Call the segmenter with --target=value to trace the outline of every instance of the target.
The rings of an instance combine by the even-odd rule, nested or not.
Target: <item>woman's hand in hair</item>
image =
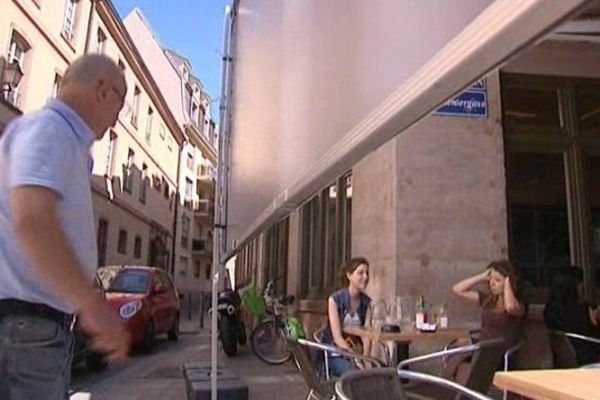
[[[504,290],[503,294],[504,306],[505,311],[510,315],[515,316],[523,316],[525,312],[523,305],[519,302],[514,291],[509,277],[506,277],[504,281]]]
[[[471,288],[480,283],[487,281],[491,272],[489,268],[483,272],[469,278],[463,280],[457,283],[453,286],[452,291],[455,295],[464,299],[475,303],[479,303],[479,293]]]

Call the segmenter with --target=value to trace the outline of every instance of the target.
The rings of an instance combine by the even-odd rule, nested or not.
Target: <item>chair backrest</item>
[[[304,347],[291,337],[287,339],[289,349],[292,355],[298,369],[309,389],[318,392],[320,389],[319,380],[312,361],[308,353]]]
[[[575,368],[579,366],[575,351],[570,341],[564,332],[556,331],[549,331],[550,341],[553,359],[553,366],[556,368]]]
[[[316,330],[313,334],[313,338],[315,342],[319,343],[323,343],[324,337],[327,327],[328,326],[326,326]]]
[[[444,390],[440,393],[446,395],[452,392],[456,394],[456,399],[487,400],[492,400],[489,397],[470,389],[460,385],[455,382],[431,375],[402,369],[398,370],[391,368],[376,368],[378,369],[357,370],[351,371],[342,376],[336,383],[335,388],[336,394],[340,400],[402,400],[410,397],[405,394],[401,380],[406,380],[407,390],[409,393],[411,386],[408,384],[417,383],[421,383],[430,387],[432,386]]]
[[[364,370],[355,370],[345,373],[336,383],[335,388],[337,396],[342,400],[370,400],[374,399],[381,400],[398,400],[406,398],[403,393],[401,383],[395,368],[376,368]]]
[[[504,354],[507,349],[506,341],[497,339],[492,339],[488,340],[483,340],[478,343],[479,349],[473,356],[470,366],[468,375],[465,382],[466,387],[477,392],[487,393],[491,385],[494,374],[503,359]]]

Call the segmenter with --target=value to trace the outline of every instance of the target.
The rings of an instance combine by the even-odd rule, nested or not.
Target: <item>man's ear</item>
[[[94,91],[98,101],[102,102],[105,101],[111,89],[107,83],[103,80],[99,80],[95,86],[94,87]]]

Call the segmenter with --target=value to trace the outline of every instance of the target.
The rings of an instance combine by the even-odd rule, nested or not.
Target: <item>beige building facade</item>
[[[128,88],[125,104],[116,124],[93,148],[93,197],[96,215],[99,252],[99,265],[154,265],[173,272],[175,219],[179,172],[179,160],[183,139],[183,131],[171,112],[157,84],[150,74],[110,1],[64,0],[53,2],[30,0],[11,0],[3,2],[0,18],[0,43],[9,62],[16,61],[20,64],[24,75],[17,89],[11,92],[6,100],[19,112],[28,112],[42,107],[49,98],[55,96],[66,67],[77,57],[89,52],[103,53],[115,60],[124,72]]]
[[[158,83],[170,109],[184,134],[184,142],[181,149],[176,214],[176,236],[174,250],[174,279],[179,289],[186,297],[190,314],[196,310],[202,297],[211,291],[210,276],[212,265],[213,244],[212,239],[214,212],[214,197],[217,157],[216,153],[217,133],[216,125],[211,115],[211,100],[204,89],[201,80],[193,74],[193,68],[188,59],[164,46],[141,11],[136,8],[123,20],[127,30],[147,65],[151,74]]]

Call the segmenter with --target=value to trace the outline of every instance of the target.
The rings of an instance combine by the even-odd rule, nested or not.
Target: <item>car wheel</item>
[[[156,335],[154,322],[151,320],[149,320],[146,325],[144,332],[144,336],[143,341],[141,346],[141,350],[145,353],[149,353],[153,350],[155,343],[155,335]]]
[[[86,366],[89,371],[96,372],[103,370],[107,367],[107,363],[104,359],[103,355],[95,352],[89,352],[86,357]]]
[[[180,331],[179,328],[180,322],[180,318],[178,314],[171,329],[169,330],[168,335],[168,339],[172,341],[176,341],[179,339],[179,335]]]

